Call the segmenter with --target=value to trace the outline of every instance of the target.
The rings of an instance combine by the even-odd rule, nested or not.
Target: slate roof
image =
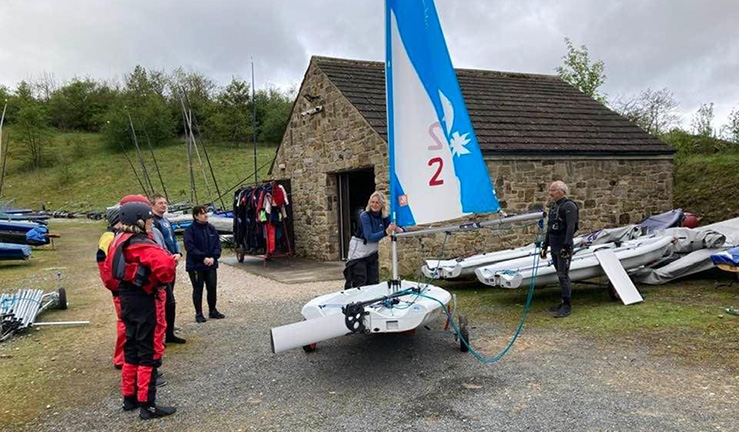
[[[676,151],[637,126],[555,76],[463,69],[456,69],[458,80],[482,151],[486,154],[624,155],[671,155]],[[383,138],[387,141],[384,63],[313,56],[312,60]]]

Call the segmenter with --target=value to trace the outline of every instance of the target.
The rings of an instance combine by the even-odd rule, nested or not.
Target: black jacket
[[[186,270],[189,271],[193,270],[198,271],[214,269],[218,267],[218,260],[221,255],[221,249],[220,238],[215,228],[210,223],[204,224],[194,220],[192,224],[184,231],[184,243],[187,254],[186,259]],[[213,266],[208,266],[204,264],[203,260],[208,257],[212,257],[216,260]]]
[[[579,220],[579,210],[577,204],[565,197],[563,197],[551,206],[548,217],[547,231],[544,242],[544,248],[551,246],[553,253],[559,253],[564,246],[572,250],[574,233],[578,230]]]

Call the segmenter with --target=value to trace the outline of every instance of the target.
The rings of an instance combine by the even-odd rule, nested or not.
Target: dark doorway
[[[375,190],[375,179],[373,169],[361,170],[337,174],[339,223],[339,235],[341,248],[340,253],[342,261],[346,259],[350,239],[352,234],[356,232],[359,222],[359,217],[362,211],[364,211],[370,196]]]

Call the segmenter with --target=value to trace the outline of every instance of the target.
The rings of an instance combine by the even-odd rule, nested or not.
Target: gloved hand
[[[572,245],[563,245],[561,250],[560,253],[560,257],[564,259],[568,259],[572,257]]]

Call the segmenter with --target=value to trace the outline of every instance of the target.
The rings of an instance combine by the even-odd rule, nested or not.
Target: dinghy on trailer
[[[386,84],[391,218],[401,227],[435,223],[460,218],[473,213],[494,213],[499,211],[499,205],[468,114],[447,49],[433,2],[387,0],[386,5]],[[392,280],[372,285],[343,290],[321,296],[307,303],[302,310],[304,321],[273,328],[271,332],[271,346],[275,353],[302,346],[307,351],[313,350],[316,342],[354,333],[396,333],[415,329],[434,320],[452,300],[451,294],[442,288],[428,284],[398,279],[397,260],[397,239],[434,232],[449,232],[485,226],[481,223],[392,234],[391,238],[393,270]],[[492,225],[543,218],[543,213],[488,221]],[[460,333],[465,340],[468,336],[463,323]],[[465,352],[468,345],[463,339],[461,346]]]

